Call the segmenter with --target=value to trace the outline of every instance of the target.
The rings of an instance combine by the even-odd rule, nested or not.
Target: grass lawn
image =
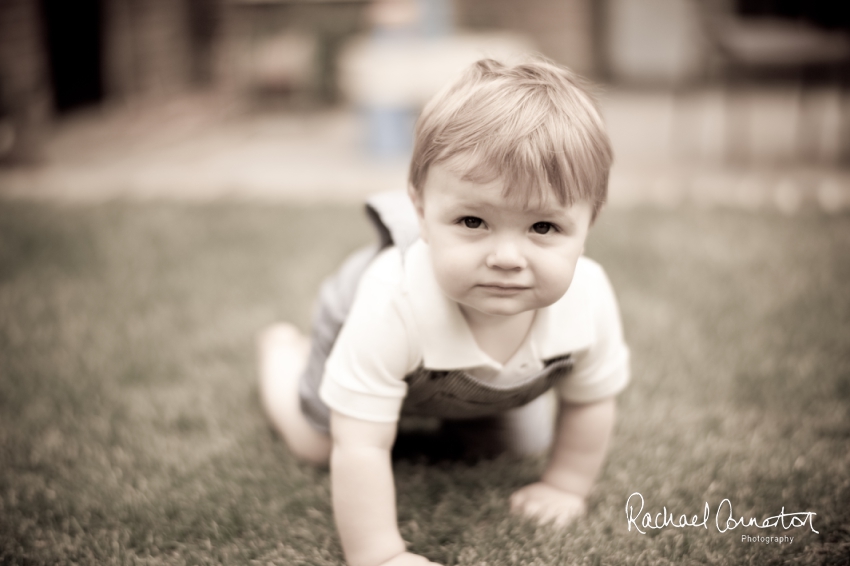
[[[260,412],[255,375],[254,334],[265,324],[285,318],[307,328],[316,284],[349,252],[372,237],[357,207],[313,208],[115,204],[76,207],[0,202],[0,564],[240,564],[333,565],[342,563],[330,510],[328,473],[296,464]],[[506,501],[512,490],[536,478],[543,461],[435,461],[409,453],[396,461],[400,526],[412,550],[447,565],[594,564],[849,564],[850,543],[850,218],[805,214],[792,218],[725,211],[606,210],[591,237],[587,253],[605,265],[620,298],[627,337],[633,349],[633,385],[622,395],[616,436],[585,520],[561,533],[509,516]],[[701,515],[707,502],[711,511],[707,527],[629,528],[624,506],[634,492],[643,494],[646,512]],[[766,518],[784,512],[813,511],[812,528],[742,527],[719,533],[714,521],[722,500],[729,498],[736,517]],[[742,536],[794,536],[787,544],[742,542]]]

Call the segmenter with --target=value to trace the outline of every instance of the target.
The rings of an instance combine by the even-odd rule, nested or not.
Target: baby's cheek
[[[451,297],[455,298],[462,293],[464,289],[469,283],[469,262],[463,260],[462,254],[445,253],[438,261],[438,265],[435,265],[435,272],[438,281],[444,292]]]
[[[567,291],[571,283],[574,271],[574,268],[561,264],[553,263],[548,265],[544,278],[543,292],[546,300],[553,303],[560,299]]]

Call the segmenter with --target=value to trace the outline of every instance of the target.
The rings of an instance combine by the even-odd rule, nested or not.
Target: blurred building
[[[26,161],[37,157],[39,140],[47,124],[58,116],[86,107],[165,99],[184,92],[203,88],[240,89],[284,95],[296,92],[327,101],[333,97],[334,56],[342,39],[362,29],[364,0],[74,0],[3,0],[0,4],[0,157]]]
[[[822,0],[433,0],[398,0],[395,4],[416,4],[420,35],[427,40],[503,30],[524,39],[539,52],[588,76],[639,93],[670,93],[675,103],[660,110],[663,120],[680,125],[666,134],[677,147],[695,146],[691,156],[769,155],[846,163],[850,154],[850,104],[847,87],[850,80],[850,21],[839,3]],[[340,100],[339,55],[353,37],[373,34],[372,3],[367,0],[32,0],[3,0],[0,4],[0,159],[24,160],[37,158],[40,135],[55,117],[91,105],[131,104],[135,101],[163,99],[191,90],[213,88],[248,97],[326,104]],[[753,134],[739,117],[773,104],[794,139],[782,151],[735,148]],[[694,140],[676,141],[682,129],[702,132]],[[769,94],[753,104],[747,96],[755,89]],[[403,21],[404,9],[394,12]]]

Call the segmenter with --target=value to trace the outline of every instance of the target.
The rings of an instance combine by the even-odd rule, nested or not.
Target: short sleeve
[[[591,305],[594,330],[594,339],[588,348],[574,353],[574,363],[573,372],[558,386],[558,392],[561,399],[572,403],[587,403],[601,400],[616,395],[624,389],[630,380],[630,353],[623,336],[622,325],[617,301],[612,287],[604,271],[598,264],[593,263],[588,266],[588,275],[585,282],[588,299]]]
[[[416,363],[408,328],[400,306],[401,256],[392,249],[377,258],[363,276],[356,293],[352,308],[329,355],[319,393],[320,397],[331,409],[347,416],[373,422],[396,422],[408,387],[403,378]]]

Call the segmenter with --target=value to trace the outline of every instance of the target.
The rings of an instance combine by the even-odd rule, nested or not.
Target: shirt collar
[[[502,366],[479,348],[457,303],[448,298],[441,290],[434,274],[427,244],[419,238],[406,252],[404,259],[404,288],[419,335],[423,358],[423,364],[427,369],[446,370],[486,366],[501,369]],[[586,348],[594,341],[595,331],[587,288],[581,276],[583,262],[580,258],[570,289],[558,302],[537,312],[530,335],[532,351],[543,361]]]

